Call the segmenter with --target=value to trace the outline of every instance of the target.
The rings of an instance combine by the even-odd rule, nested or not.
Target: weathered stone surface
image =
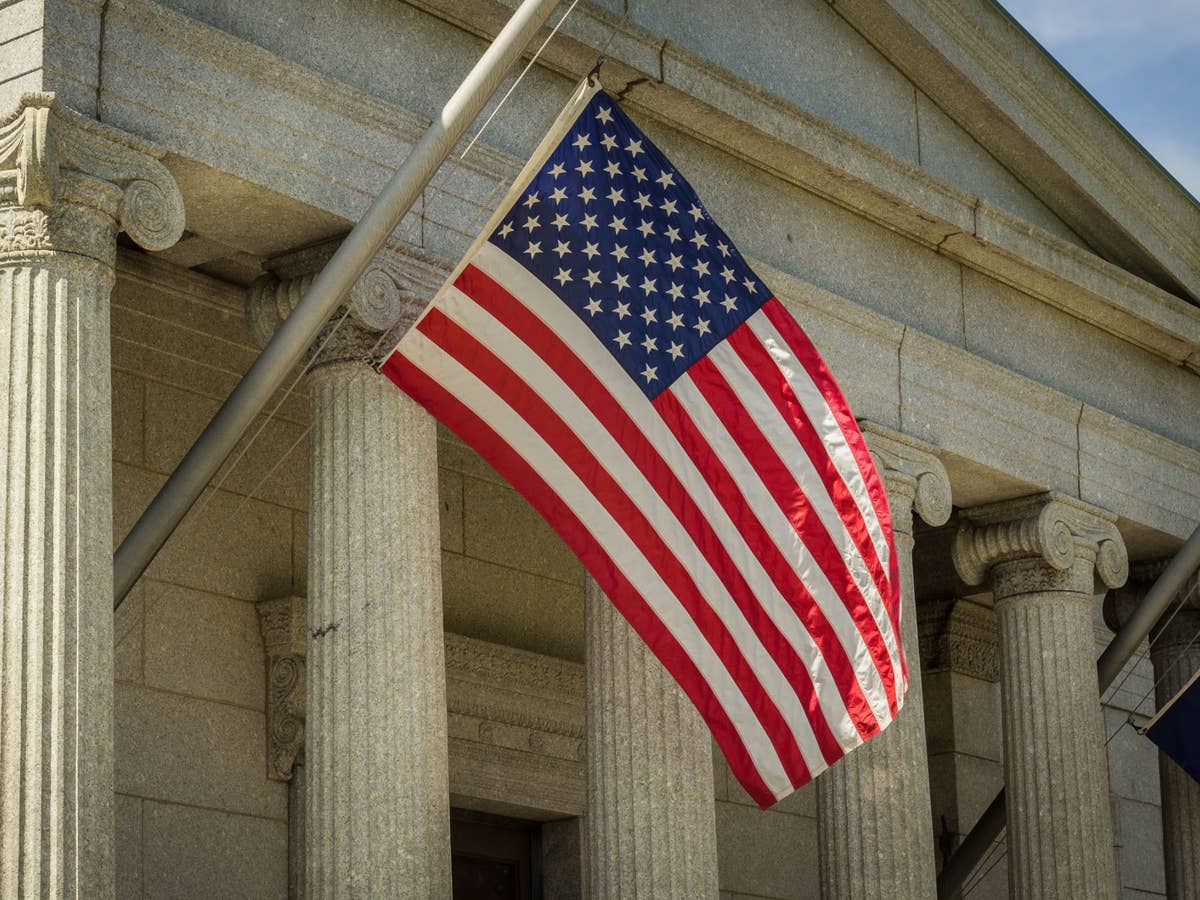
[[[716,897],[718,886],[710,733],[685,694],[590,577],[586,581],[587,669],[588,860],[590,896],[600,898],[643,898],[649,900],[689,900]]]
[[[912,579],[913,511],[932,525],[943,525],[951,512],[950,483],[933,447],[873,423],[863,423],[862,430],[888,494],[901,582],[901,640],[907,660],[909,684],[903,707],[885,731],[843,758],[817,780],[822,897],[827,898],[910,898],[934,893],[934,858],[916,605]],[[906,834],[904,842],[895,841],[894,834]]]
[[[1002,657],[1001,686],[1009,856],[1009,885],[1015,896],[1034,898],[1110,898],[1116,896],[1111,814],[1096,678],[1092,599],[1095,579],[1110,588],[1123,584],[1129,568],[1124,545],[1110,514],[1052,492],[965,510],[953,551],[954,565],[967,584],[990,582],[999,619]]]

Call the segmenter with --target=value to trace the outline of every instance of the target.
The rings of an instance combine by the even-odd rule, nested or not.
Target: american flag
[[[677,170],[605,93],[594,94],[526,180],[433,302],[381,366],[384,373],[469,443],[541,512],[681,686],[707,722],[740,782],[763,809],[787,795],[889,724],[902,704],[908,676],[900,641],[899,583],[886,496],[853,416],[826,366],[785,307],[756,276]]]

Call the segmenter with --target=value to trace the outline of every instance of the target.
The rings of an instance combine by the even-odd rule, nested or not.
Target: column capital
[[[893,518],[893,529],[906,534],[912,534],[912,513],[916,513],[930,526],[940,526],[948,520],[951,512],[951,488],[947,472],[938,455],[938,449],[933,445],[864,419],[859,425],[886,489]]]
[[[162,250],[174,244],[182,233],[185,220],[183,197],[173,177],[160,160],[163,150],[117,129],[83,117],[57,102],[53,93],[33,92],[23,94],[14,109],[0,117],[0,260],[38,257],[54,251],[74,253],[112,267],[115,255],[115,234],[122,230],[147,250]]]
[[[1150,632],[1154,653],[1168,652],[1191,643],[1200,628],[1200,571],[1188,578],[1170,606],[1166,616],[1169,620],[1155,625]],[[1119,589],[1109,592],[1105,599],[1103,610],[1106,625],[1115,633],[1120,630],[1141,603],[1146,594],[1170,562],[1170,557],[1157,560],[1140,562],[1131,566],[1128,582]],[[1181,599],[1183,604],[1176,611],[1176,605]]]
[[[305,709],[305,678],[308,630],[307,625],[307,601],[305,597],[290,596],[259,601],[256,605],[267,664],[267,774],[272,780],[291,781],[294,765],[303,761]]]
[[[350,313],[321,353],[323,362],[369,361],[395,344],[414,323],[449,271],[442,262],[403,242],[391,242],[381,249],[363,274],[352,287],[344,303],[330,320],[337,323],[348,306]],[[316,276],[337,250],[342,237],[287,253],[266,263],[268,273],[248,288],[246,304],[248,324],[257,341],[264,346],[297,304]],[[313,347],[321,345],[330,332],[331,323],[318,336]]]
[[[1096,575],[1107,589],[1123,585],[1129,572],[1125,544],[1115,525],[1116,515],[1056,492],[1047,492],[964,510],[951,555],[956,569],[966,583],[979,586],[992,576],[994,594],[999,598],[1037,590],[1069,590],[1091,595]]]

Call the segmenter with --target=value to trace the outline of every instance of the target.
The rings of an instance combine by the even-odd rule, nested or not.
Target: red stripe
[[[833,543],[811,504],[737,396],[736,392],[708,358],[702,358],[689,369],[686,376],[692,381],[757,474],[823,572],[854,621],[876,665],[885,689],[893,717],[897,711],[895,675],[888,651],[878,625],[838,549]]]
[[[768,615],[711,524],[654,445],[594,373],[575,354],[565,342],[486,273],[468,265],[455,285],[491,314],[504,321],[508,328],[547,364],[580,399],[627,454],[705,556],[771,657],[775,659],[803,706],[825,761],[831,764],[845,754],[827,721],[805,662]]]
[[[668,389],[654,399],[654,405],[664,422],[688,454],[735,525],[755,551],[768,574],[816,643],[856,729],[864,741],[880,731],[880,727],[858,679],[854,665],[834,630],[787,558],[755,515],[736,483],[677,397]]]
[[[804,450],[860,555],[867,566],[877,589],[887,608],[891,595],[891,587],[858,504],[840,474],[834,461],[774,358],[750,327],[735,329],[728,339],[728,343],[737,354]]]
[[[715,651],[760,720],[795,787],[808,782],[812,778],[791,730],[748,662],[736,640],[710,606],[685,567],[633,501],[589,449],[585,436],[577,435],[545,401],[493,353],[457,323],[435,308],[421,322],[418,329],[498,394],[532,428],[572,470],[633,541]]]
[[[898,561],[894,543],[890,508],[884,487],[875,467],[858,425],[841,390],[829,369],[809,339],[789,312],[776,298],[771,298],[761,309],[825,398],[850,448],[866,486],[889,551],[889,567],[891,594],[884,599],[896,634],[900,636],[900,585]],[[907,681],[907,663],[901,647],[902,670]]]
[[[381,371],[473,447],[542,514],[568,546],[573,550],[612,602],[683,689],[709,726],[737,778],[763,810],[777,802],[764,782],[734,725],[701,672],[642,597],[570,508],[499,434],[445,389],[398,352],[389,357]]]

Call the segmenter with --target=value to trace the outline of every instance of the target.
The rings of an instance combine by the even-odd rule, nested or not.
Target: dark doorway
[[[453,900],[541,900],[540,845],[540,827],[538,823],[511,819],[462,810],[451,809],[451,833]]]

